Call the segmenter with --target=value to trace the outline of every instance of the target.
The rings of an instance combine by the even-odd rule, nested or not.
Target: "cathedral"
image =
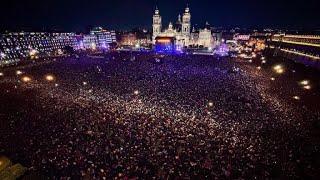
[[[200,30],[196,33],[194,29],[191,33],[191,15],[189,7],[186,7],[182,17],[179,14],[177,21],[174,26],[170,21],[168,28],[164,29],[162,27],[162,18],[160,14],[160,12],[158,8],[155,9],[155,12],[153,16],[153,34],[152,36],[153,44],[155,44],[157,38],[164,37],[174,38],[176,47],[185,47],[198,45],[209,48],[212,44],[212,39],[211,30],[207,29],[207,28]]]

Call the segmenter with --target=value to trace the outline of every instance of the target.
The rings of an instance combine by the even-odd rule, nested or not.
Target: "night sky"
[[[233,27],[237,26],[242,27],[256,28],[267,27],[292,28],[320,28],[320,0],[222,0],[218,1],[214,0],[157,0],[117,0],[5,0],[1,1],[0,12],[0,30],[25,30],[30,29],[44,30],[55,29],[63,31],[82,31],[91,26],[102,26],[108,29],[128,29],[136,27],[151,27],[152,16],[157,3],[166,27],[169,21],[175,22],[178,14],[182,13],[188,2],[192,15],[192,24],[204,25],[207,20],[213,26]]]

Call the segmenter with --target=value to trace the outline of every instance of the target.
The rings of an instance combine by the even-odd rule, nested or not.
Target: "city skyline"
[[[1,9],[1,20],[3,23],[1,27],[2,31],[7,30],[11,31],[24,30],[50,30],[73,31],[84,31],[91,26],[104,26],[112,29],[123,30],[137,27],[150,28],[153,21],[149,18],[153,13],[157,5],[164,19],[164,24],[167,24],[171,21],[176,21],[171,17],[176,17],[181,10],[189,4],[190,9],[193,13],[192,19],[192,23],[202,27],[207,20],[213,26],[259,28],[267,27],[276,28],[303,28],[318,29],[320,24],[317,20],[319,13],[316,8],[320,3],[314,0],[307,0],[302,4],[295,2],[290,2],[285,0],[279,1],[273,0],[266,2],[258,2],[250,0],[242,1],[233,0],[226,2],[222,1],[214,2],[207,0],[196,1],[192,0],[179,2],[166,0],[156,1],[139,0],[135,1],[121,0],[115,2],[107,1],[78,1],[70,0],[65,2],[60,0],[43,2],[38,0],[32,0],[28,2],[14,0],[9,2],[5,2]]]

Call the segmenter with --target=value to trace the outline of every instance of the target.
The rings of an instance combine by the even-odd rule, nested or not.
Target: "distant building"
[[[32,57],[44,57],[56,55],[60,54],[66,47],[70,47],[76,50],[81,49],[86,49],[107,48],[112,43],[116,43],[116,35],[114,31],[107,31],[99,27],[93,29],[90,34],[86,35],[77,35],[74,33],[57,33],[35,32],[15,32],[3,34],[0,35],[0,66],[4,65],[13,64],[25,59]]]
[[[109,47],[111,43],[116,43],[116,33],[113,31],[108,31],[104,29],[101,27],[95,27],[89,32],[91,33],[87,35],[83,35],[82,48],[86,49],[90,49],[90,48],[94,49],[98,48],[99,49],[104,49]]]
[[[249,47],[253,47],[255,49],[253,50],[259,51],[264,50],[266,46],[266,41],[269,36],[268,34],[264,33],[255,33],[251,35],[249,40],[248,43],[247,43]]]
[[[129,32],[131,33],[128,33],[122,34],[120,44],[124,46],[134,46],[138,43],[136,34]]]
[[[310,65],[319,69],[320,69],[320,36],[318,35],[303,35],[283,34],[274,34],[267,39],[266,44],[268,50],[272,50],[272,51],[274,55],[278,55],[301,62],[301,63]]]
[[[76,50],[78,47],[76,36],[74,33],[55,33],[33,32],[22,32],[18,33],[9,33],[0,35],[0,65],[10,64],[18,62],[22,59],[28,58],[33,55],[38,54],[38,56],[48,56],[56,54],[60,50],[68,46],[74,47]]]
[[[98,41],[101,45],[102,47],[106,42],[107,44],[116,43],[116,35],[115,31],[108,31],[104,29],[101,27],[96,27],[92,29],[90,33],[92,35],[96,35],[98,39]]]
[[[233,36],[233,40],[240,41],[248,41],[250,38],[250,34],[236,34]]]
[[[135,29],[131,32],[134,33],[136,36],[137,42],[140,46],[145,47],[150,47],[150,46],[152,43],[152,35],[148,30],[144,29]]]
[[[212,47],[212,39],[213,41],[212,37],[211,30],[209,30],[206,28],[204,29],[199,31],[199,35],[198,44],[204,47]]]
[[[320,47],[320,36],[318,35],[299,35],[281,34],[275,34],[271,37],[271,41],[274,42],[281,42],[284,44],[300,45],[304,46],[315,47]]]
[[[198,31],[193,30],[191,33],[191,15],[189,7],[186,7],[182,17],[179,15],[174,27],[174,24],[170,22],[167,29],[163,29],[162,24],[162,17],[160,16],[160,12],[157,7],[153,16],[153,30],[152,41],[154,45],[156,42],[156,38],[162,37],[165,38],[171,38],[175,39],[175,46],[178,48],[184,47],[195,46],[212,47],[213,41],[212,35],[211,33],[211,29],[207,28],[201,29]]]
[[[81,49],[96,49],[98,44],[99,44],[98,39],[99,38],[95,35],[91,34],[87,35],[85,35],[83,36]]]
[[[190,38],[190,44],[192,44],[192,46],[196,46],[197,43],[199,39],[199,31],[196,31],[194,27],[193,27]]]
[[[150,31],[149,31],[145,29],[135,28],[130,31],[123,31],[118,33],[118,37],[119,45],[124,46],[130,46],[136,48],[142,48],[151,47],[152,43],[151,35]]]

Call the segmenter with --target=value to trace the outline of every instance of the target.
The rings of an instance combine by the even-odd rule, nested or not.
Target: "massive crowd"
[[[284,80],[280,89],[270,79],[270,73],[238,62],[228,57],[220,58],[209,56],[177,55],[157,55],[150,53],[113,52],[102,56],[83,56],[52,60],[46,63],[5,69],[0,80],[0,110],[1,128],[0,153],[5,155],[29,168],[29,174],[37,173],[53,178],[126,179],[211,179],[296,178],[319,178],[319,139],[316,133],[319,129],[319,112],[306,106],[302,102],[292,99],[294,93],[289,81]],[[48,81],[43,77],[48,73],[55,77],[53,81]],[[21,76],[29,76],[31,81],[21,82]],[[15,74],[18,68],[23,75]]]

